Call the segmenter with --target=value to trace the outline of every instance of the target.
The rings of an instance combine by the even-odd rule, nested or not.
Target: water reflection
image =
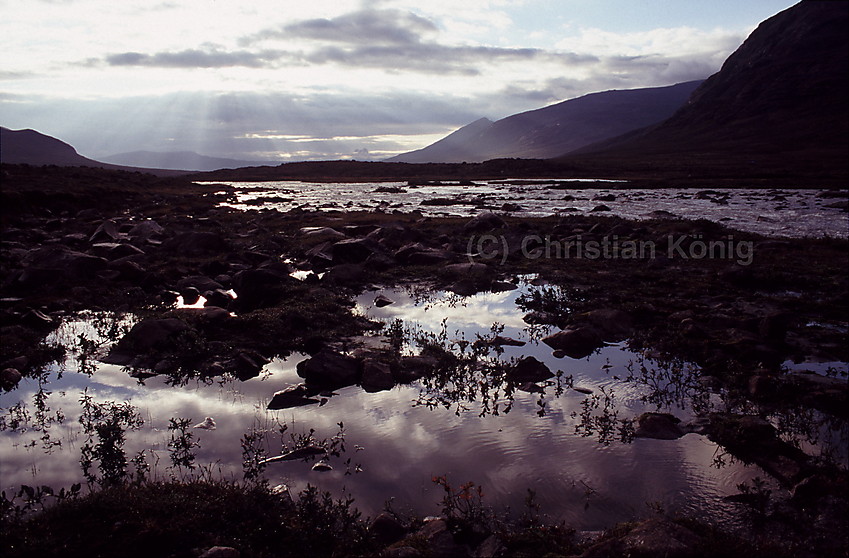
[[[523,316],[536,300],[560,300],[545,311],[568,311],[569,293],[533,286],[528,278],[519,278],[517,290],[464,297],[417,288],[368,291],[357,298],[357,311],[387,323],[387,332],[395,356],[432,355],[438,371],[415,382],[372,394],[354,385],[325,396],[326,404],[272,411],[266,410],[273,393],[302,382],[295,369],[304,354],[271,361],[257,377],[242,382],[226,377],[206,381],[190,380],[176,388],[165,375],[139,380],[120,367],[95,361],[135,322],[132,316],[92,314],[65,323],[50,340],[68,347],[68,359],[37,378],[24,378],[17,390],[0,396],[2,412],[0,461],[3,489],[34,482],[59,487],[85,480],[80,467],[81,450],[87,442],[78,400],[86,392],[98,403],[130,401],[145,424],[128,433],[124,449],[128,457],[144,453],[152,479],[182,474],[171,460],[175,430],[170,419],[180,419],[197,444],[195,460],[230,478],[242,478],[244,463],[254,464],[272,484],[287,484],[294,493],[310,483],[340,495],[345,488],[357,498],[357,506],[370,515],[380,510],[391,495],[397,509],[432,515],[442,494],[430,479],[440,475],[485,486],[488,505],[521,508],[527,489],[536,490],[543,511],[580,529],[596,529],[646,515],[649,503],[670,511],[710,517],[713,521],[734,520],[737,508],[721,498],[736,493],[738,485],[764,475],[760,469],[727,459],[716,444],[694,433],[675,440],[634,439],[633,419],[642,412],[663,410],[688,419],[729,404],[697,379],[697,369],[687,362],[655,359],[622,343],[607,345],[585,359],[556,358],[539,339],[552,331],[552,326],[525,323]],[[821,449],[846,437],[845,425],[817,423],[824,415],[772,415],[793,438]],[[507,373],[521,360],[532,357],[549,368],[553,376],[536,382],[511,381]],[[314,448],[300,459],[270,459],[302,448]],[[210,417],[216,428],[191,428]],[[392,301],[374,304],[379,294]],[[725,461],[722,468],[711,466],[718,458]],[[823,449],[823,459],[837,451]]]

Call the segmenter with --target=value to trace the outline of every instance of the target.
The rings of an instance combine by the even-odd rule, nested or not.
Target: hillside
[[[810,2],[806,0],[764,21],[727,60],[720,71],[708,79],[694,92],[690,102],[667,120],[657,125],[587,147],[558,159],[561,163],[588,168],[627,168],[634,171],[661,170],[687,176],[780,177],[790,175],[811,179],[849,177],[847,166],[849,145],[849,2]]]
[[[388,159],[393,162],[478,162],[498,158],[550,158],[611,137],[656,123],[670,116],[683,105],[701,81],[693,81],[670,86],[625,90],[616,90],[594,93],[538,109],[521,113],[493,122],[483,119],[473,122],[430,146]]]

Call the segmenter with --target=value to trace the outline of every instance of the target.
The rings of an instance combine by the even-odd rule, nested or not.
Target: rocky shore
[[[776,239],[729,230],[714,222],[659,219],[638,222],[596,215],[525,219],[485,212],[471,218],[426,218],[417,213],[239,211],[219,206],[234,195],[226,186],[200,186],[180,179],[80,168],[4,166],[2,170],[2,276],[0,307],[2,389],[8,391],[63,355],[42,341],[61,321],[84,309],[131,312],[138,321],[101,359],[144,375],[166,375],[174,379],[257,376],[270,359],[299,351],[311,356],[297,368],[304,384],[274,395],[270,409],[317,403],[322,392],[353,384],[374,392],[433,374],[441,364],[437,355],[404,356],[362,343],[362,336],[382,327],[351,312],[354,296],[369,286],[419,283],[461,295],[515,288],[518,275],[537,274],[539,282],[559,286],[571,295],[566,306],[540,301],[524,321],[554,325],[558,331],[542,340],[560,357],[584,358],[607,342],[627,340],[636,349],[696,363],[702,372],[698,382],[750,412],[713,413],[687,425],[672,415],[645,414],[636,421],[637,436],[670,440],[695,431],[708,435],[737,459],[758,464],[793,495],[780,513],[782,521],[805,522],[819,547],[846,553],[846,531],[822,534],[812,526],[846,512],[846,469],[815,458],[785,440],[762,415],[770,409],[810,410],[847,420],[847,377],[786,369],[785,362],[848,362],[849,246],[846,240]],[[651,519],[580,550],[584,556],[653,554],[652,539],[671,556],[697,555],[701,537],[681,525]],[[443,519],[402,534],[413,542],[394,546],[386,555],[497,555],[507,549],[502,542],[483,538],[461,552]],[[539,381],[540,368],[522,361],[507,377],[520,385]],[[723,250],[703,256],[703,246]]]

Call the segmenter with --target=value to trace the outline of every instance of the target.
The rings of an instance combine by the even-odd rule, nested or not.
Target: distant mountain
[[[670,116],[685,103],[690,95],[702,81],[692,81],[671,86],[628,90],[615,90],[590,94],[535,110],[516,114],[494,122],[484,119],[473,122],[430,146],[387,159],[394,162],[477,162],[497,158],[546,158],[555,157],[584,146],[662,121]]]
[[[104,166],[103,164],[79,155],[72,146],[57,139],[40,133],[30,129],[20,130],[11,130],[0,126],[0,162],[14,164],[73,166]]]
[[[237,168],[255,166],[275,165],[279,163],[255,161],[248,161],[225,158],[211,157],[188,151],[168,152],[137,151],[112,155],[104,158],[105,161],[116,164],[143,167],[152,167],[164,169],[199,171],[209,171],[230,168]]]
[[[694,92],[688,104],[662,123],[587,147],[558,159],[560,163],[582,167],[678,170],[682,176],[742,176],[789,175],[812,178],[849,176],[849,10],[849,2],[804,1],[764,21],[726,61],[719,72],[708,79]]]

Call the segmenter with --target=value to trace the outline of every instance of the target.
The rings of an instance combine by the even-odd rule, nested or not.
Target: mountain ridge
[[[486,119],[479,119],[427,147],[390,158],[385,161],[414,163],[433,162],[478,162],[499,158],[551,158],[592,143],[658,122],[670,116],[685,102],[702,80],[696,80],[667,86],[595,92],[540,108],[515,114],[493,122]]]

